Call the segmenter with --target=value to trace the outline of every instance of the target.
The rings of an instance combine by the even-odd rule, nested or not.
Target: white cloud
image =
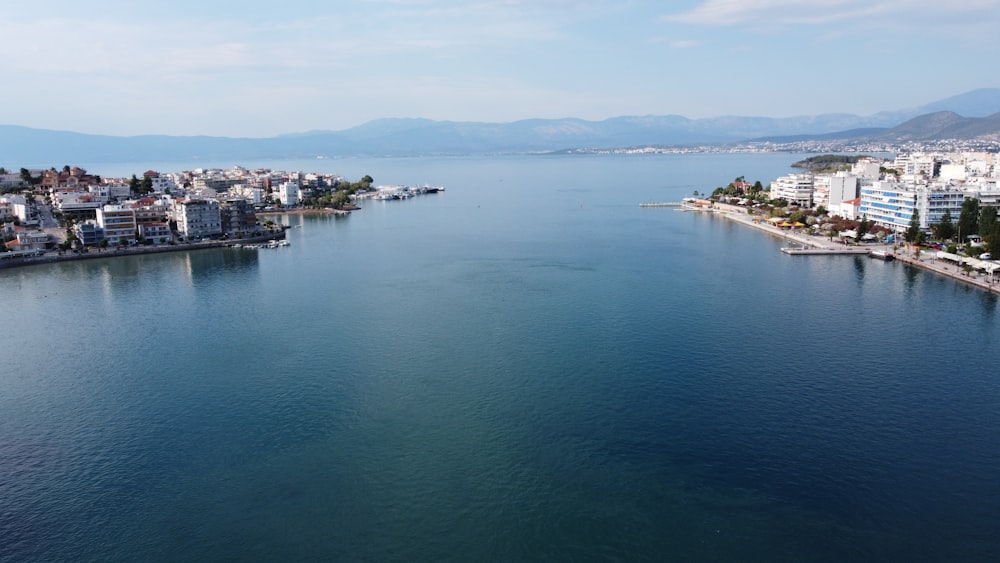
[[[873,17],[920,21],[930,25],[943,20],[948,21],[973,16],[994,19],[1000,12],[1000,0],[969,0],[959,3],[943,3],[936,0],[877,0],[873,1],[853,0],[706,0],[690,11],[663,16],[662,21],[680,23],[710,25],[755,25],[759,24],[818,25]]]
[[[673,40],[668,43],[671,48],[680,49],[684,49],[693,48],[701,45],[701,41],[691,40]]]

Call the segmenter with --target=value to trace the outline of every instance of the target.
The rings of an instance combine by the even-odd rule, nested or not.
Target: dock
[[[681,207],[683,203],[677,202],[646,202],[638,204],[641,207]]]
[[[845,247],[785,247],[781,248],[781,252],[791,255],[863,255],[870,254],[870,250],[866,248],[852,247],[847,246]]]

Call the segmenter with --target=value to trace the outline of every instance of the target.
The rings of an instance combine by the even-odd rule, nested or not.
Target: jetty
[[[641,207],[681,207],[683,203],[679,202],[645,202],[638,205]]]
[[[866,255],[872,252],[866,248],[845,246],[847,247],[784,247],[780,249],[783,253],[791,255]]]

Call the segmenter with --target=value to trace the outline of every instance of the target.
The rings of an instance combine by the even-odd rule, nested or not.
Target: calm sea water
[[[710,216],[638,207],[641,201],[667,201],[727,183],[740,174],[765,182],[785,172],[798,155],[693,155],[643,158],[573,157],[359,160],[271,163],[274,167],[373,176],[381,183],[443,183],[448,191],[403,202],[370,202],[349,218],[288,217],[290,247],[274,250],[217,250],[71,263],[0,271],[0,294],[5,302],[0,377],[0,561],[348,560],[369,561],[458,560],[995,560],[1000,557],[1000,381],[997,375],[997,297],[907,267],[855,257],[788,257],[774,238]]]

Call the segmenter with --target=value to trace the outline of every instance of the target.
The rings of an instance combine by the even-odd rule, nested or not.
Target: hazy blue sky
[[[0,63],[6,79],[0,94],[0,123],[92,133],[263,136],[319,129],[343,129],[380,117],[422,117],[440,120],[509,121],[535,117],[577,117],[595,120],[622,115],[679,114],[694,118],[733,115],[776,117],[841,112],[869,115],[881,110],[913,107],[976,88],[1000,86],[1000,0],[711,0],[670,2],[615,0],[369,0],[335,2],[312,0],[218,2],[210,0],[37,0],[2,3],[0,17],[3,30]]]

